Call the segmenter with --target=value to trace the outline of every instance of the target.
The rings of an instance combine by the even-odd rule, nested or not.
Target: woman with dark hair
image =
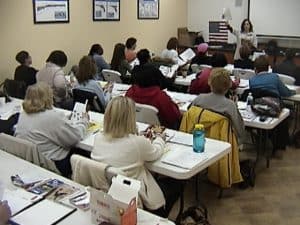
[[[120,72],[123,83],[130,83],[130,77],[128,76],[126,76],[128,71],[130,73],[132,72],[132,68],[128,62],[125,57],[125,45],[121,43],[119,43],[115,45],[111,62],[111,69],[116,71]]]
[[[102,70],[105,69],[110,69],[110,65],[104,60],[103,55],[103,51],[104,53],[102,46],[99,44],[93,44],[90,49],[89,54],[94,60],[96,64],[97,68],[97,73],[96,77],[102,80],[103,80],[103,77],[101,75]]]
[[[125,57],[126,59],[129,63],[136,59],[136,54],[135,50],[137,46],[137,39],[133,37],[129,38],[128,38],[125,45],[126,45],[125,53]]]
[[[105,107],[110,99],[111,97],[110,92],[108,91],[103,92],[102,88],[101,87],[96,81],[94,78],[96,73],[96,66],[92,58],[88,56],[84,56],[79,62],[79,69],[77,73],[76,72],[76,77],[78,82],[78,86],[75,88],[82,90],[91,92],[96,94],[98,97],[103,107]]]
[[[250,48],[246,45],[243,45],[239,50],[240,55],[240,59],[234,61],[234,68],[249,69],[254,69],[254,65],[253,61],[249,59],[251,52]]]
[[[159,77],[161,72],[160,70],[149,64],[146,64],[141,67],[139,72],[136,77],[135,84],[130,87],[125,95],[131,98],[137,103],[150,105],[155,107],[159,110],[158,114],[161,124],[169,128],[177,129],[179,125],[182,116],[177,105],[172,100],[165,92],[161,90]]]
[[[274,73],[278,73],[286,75],[288,75],[295,78],[296,80],[295,85],[300,85],[300,68],[296,65],[295,60],[295,51],[292,49],[287,49],[285,53],[285,59],[281,62],[278,64],[274,66],[273,71]]]
[[[51,53],[46,61],[46,64],[44,68],[43,68],[37,73],[36,78],[38,82],[44,82],[50,86],[53,91],[54,101],[55,106],[60,107],[67,109],[72,109],[73,106],[72,99],[70,99],[69,93],[67,87],[67,81],[65,77],[64,71],[61,69],[66,66],[67,62],[67,58],[66,54],[62,51],[58,50],[56,50],[52,52]]]
[[[20,63],[20,65],[16,68],[15,72],[14,79],[18,81],[22,81],[26,84],[27,88],[28,86],[36,83],[36,75],[37,71],[35,68],[31,67],[32,62],[32,58],[31,57],[27,51],[22,51],[18,53],[15,58],[18,63]]]
[[[250,20],[248,19],[244,19],[241,25],[241,27],[240,31],[234,29],[228,24],[227,26],[229,30],[232,34],[236,36],[237,40],[237,44],[234,57],[234,60],[240,59],[240,57],[239,50],[242,45],[247,45],[249,46],[251,50],[253,50],[257,48],[257,39],[256,35],[253,31],[253,26]]]
[[[206,68],[201,71],[191,83],[190,87],[189,88],[189,92],[192,94],[209,93],[211,90],[209,85],[208,82],[209,77],[211,73],[211,70],[214,68],[222,68],[226,66],[227,64],[227,60],[224,54],[222,53],[216,53],[212,56],[211,60],[212,68]]]
[[[164,60],[168,60],[171,62],[169,63],[178,64],[179,61],[177,49],[178,47],[178,39],[175,37],[171,37],[173,38],[170,38],[167,44],[167,48],[163,50],[161,54],[161,58]]]
[[[136,83],[136,79],[139,79],[140,74],[143,73],[143,66],[146,65],[152,66],[154,67],[156,66],[151,63],[151,58],[150,53],[148,49],[141,49],[137,54],[137,58],[139,61],[139,65],[137,65],[133,68],[132,73],[132,83],[134,84]],[[157,80],[156,81],[156,85],[159,85],[161,89],[164,89],[172,86],[173,82],[174,82],[173,79],[166,78],[161,72],[159,69],[156,69],[156,73],[153,74],[153,79]]]

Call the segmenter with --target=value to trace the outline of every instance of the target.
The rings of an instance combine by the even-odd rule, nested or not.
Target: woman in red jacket
[[[211,72],[212,69],[220,67],[221,68],[225,67],[227,64],[227,60],[224,54],[222,53],[216,53],[212,56],[211,60],[212,68],[206,68],[201,71],[191,83],[190,87],[189,88],[189,93],[194,94],[206,93],[210,93],[211,91],[210,87],[208,84],[208,80],[210,76]],[[238,85],[238,83],[234,82],[232,84],[232,89],[235,89]]]
[[[136,69],[135,80],[135,84],[127,91],[126,96],[131,98],[137,103],[150,105],[155,107],[159,110],[158,114],[161,124],[162,125],[172,129],[178,129],[181,119],[182,115],[176,103],[174,103],[170,97],[164,91],[160,89],[160,83],[159,79],[160,75],[160,70],[151,65],[146,64]]]

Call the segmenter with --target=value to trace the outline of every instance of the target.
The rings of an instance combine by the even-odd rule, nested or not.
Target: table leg
[[[184,209],[184,192],[185,182],[182,182],[181,187],[180,202],[180,206],[178,214],[176,218],[176,221],[179,221]]]
[[[298,123],[298,119],[299,109],[300,106],[298,102],[296,102],[294,103],[295,111],[295,115],[294,126],[292,134],[294,136],[296,132]]]
[[[257,132],[258,130],[258,136],[257,151],[256,160],[255,164],[257,164],[259,160],[260,155],[262,150],[263,134],[262,129],[258,129]]]
[[[266,149],[266,141],[268,137],[268,130],[266,130],[265,133],[265,140],[263,146],[266,151],[266,157],[265,155],[266,159],[266,168],[269,168],[270,164],[270,160],[271,154],[272,151],[268,151],[268,149]],[[274,133],[275,131],[275,138],[273,139],[276,139],[276,135],[277,137],[276,132],[277,132],[275,128]],[[273,140],[272,143],[273,141],[273,145],[275,144]]]

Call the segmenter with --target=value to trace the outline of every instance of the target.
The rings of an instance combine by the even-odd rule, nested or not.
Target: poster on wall
[[[33,0],[34,19],[34,23],[68,23],[69,21],[69,0]]]
[[[96,21],[119,21],[120,19],[120,0],[93,0],[93,20]]]
[[[159,0],[138,0],[138,19],[159,19]]]

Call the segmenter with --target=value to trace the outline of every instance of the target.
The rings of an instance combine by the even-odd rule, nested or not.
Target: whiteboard
[[[249,11],[250,9],[250,19],[253,24],[255,33],[259,35],[280,36],[300,37],[300,27],[298,24],[300,20],[300,0],[250,0]]]
[[[248,12],[248,0],[192,0],[188,0],[188,27],[189,31],[196,31],[194,32],[202,31],[205,41],[208,41],[209,27],[209,21],[216,21],[220,20],[223,12],[223,8],[229,8],[231,12],[232,16],[232,21],[229,22],[235,29],[240,29],[240,25],[243,20],[247,18]],[[228,43],[231,43],[237,41],[233,35],[229,35]]]

